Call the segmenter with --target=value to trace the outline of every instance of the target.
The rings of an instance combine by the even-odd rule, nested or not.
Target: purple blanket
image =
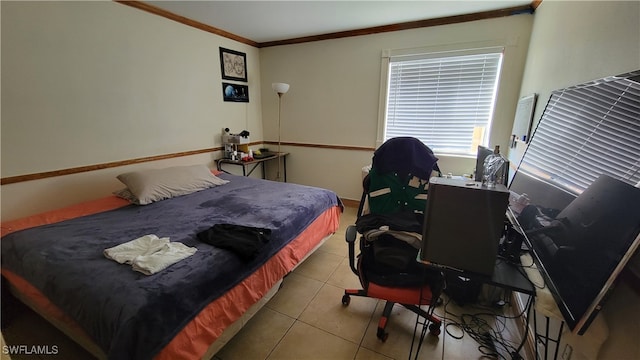
[[[229,183],[192,194],[143,206],[132,205],[118,209],[12,233],[1,239],[2,266],[27,280],[80,325],[111,359],[150,359],[160,351],[201,309],[247,277],[300,233],[327,209],[340,204],[336,194],[324,189],[222,174]],[[104,257],[103,250],[147,234],[156,234],[198,249],[194,255],[150,276],[133,271],[131,266],[119,264]],[[195,234],[219,223],[224,223],[271,229],[271,238],[255,259],[247,263],[231,252],[198,241]]]

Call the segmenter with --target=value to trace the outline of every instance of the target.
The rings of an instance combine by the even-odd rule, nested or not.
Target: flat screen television
[[[582,335],[602,307],[616,279],[640,244],[640,188],[636,187],[640,180],[640,85],[640,70],[632,73],[607,78],[553,92],[509,187],[510,195],[508,217],[522,235],[557,304],[565,322],[573,332]]]

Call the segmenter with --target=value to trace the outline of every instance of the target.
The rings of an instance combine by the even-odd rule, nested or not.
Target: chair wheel
[[[387,340],[389,334],[382,329],[378,329],[377,331],[377,335],[378,339],[384,342]]]
[[[441,332],[440,325],[438,324],[432,323],[429,327],[430,333],[435,336],[439,336]]]
[[[348,306],[350,303],[350,296],[348,294],[344,294],[346,295],[343,295],[342,299],[342,303],[344,306]]]

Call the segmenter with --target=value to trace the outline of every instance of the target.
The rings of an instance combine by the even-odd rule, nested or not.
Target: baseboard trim
[[[357,208],[359,207],[360,202],[357,200],[342,198],[341,199],[341,200],[344,206],[348,207]]]

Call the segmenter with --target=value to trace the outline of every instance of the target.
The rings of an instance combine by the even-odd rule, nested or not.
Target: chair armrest
[[[346,242],[350,243],[354,243],[357,237],[357,229],[355,225],[352,225],[348,226],[345,232],[345,238]]]
[[[358,234],[357,229],[355,225],[351,225],[346,228],[345,234],[345,239],[348,245],[349,255],[349,264],[351,269],[354,274],[358,275],[358,272],[355,261],[355,241]]]

